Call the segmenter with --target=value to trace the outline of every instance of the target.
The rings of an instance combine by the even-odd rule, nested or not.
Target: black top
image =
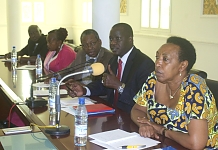
[[[117,103],[117,107],[129,113],[135,103],[133,100],[133,98],[136,94],[141,88],[143,84],[146,80],[152,71],[154,71],[154,63],[151,58],[150,58],[138,49],[134,47],[128,58],[124,69],[122,78],[121,82],[126,84],[123,93],[119,95],[118,101]],[[87,85],[91,92],[91,95],[103,95],[107,94],[107,101],[111,104],[113,104],[114,98],[114,89],[108,88],[107,88],[102,84],[101,80],[97,80]],[[112,71],[116,74],[118,66],[117,60],[117,56],[113,56],[109,62]],[[105,71],[108,72],[108,70]]]
[[[46,36],[42,34],[38,41],[36,42],[34,42],[29,39],[28,38],[28,43],[22,50],[18,52],[19,54],[19,56],[27,55],[28,56],[37,56],[37,54],[40,54],[42,59],[44,60],[48,51],[47,45]],[[38,46],[37,44],[38,42]]]

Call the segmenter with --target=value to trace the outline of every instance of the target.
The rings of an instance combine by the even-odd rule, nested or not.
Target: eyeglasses
[[[99,39],[98,38],[95,42],[91,42],[86,44],[82,44],[81,46],[86,49],[90,47],[93,48],[95,46]]]

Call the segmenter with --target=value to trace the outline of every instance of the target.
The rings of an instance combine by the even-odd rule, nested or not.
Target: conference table
[[[30,91],[31,83],[36,81],[35,70],[17,70],[14,72],[11,66],[11,62],[2,62],[1,60],[0,65],[1,74],[0,72],[0,102],[1,100],[0,111],[1,109],[0,118],[1,120],[5,120],[8,116],[9,111],[11,107],[14,103],[14,101],[18,102],[22,102],[26,100],[30,95]],[[130,132],[138,132],[138,128],[134,122],[133,123],[131,119],[129,114],[117,108],[116,107],[115,114],[99,116],[89,117],[88,120],[88,135],[101,132],[117,129],[121,129]],[[105,148],[99,146],[88,141],[86,147],[80,147],[74,146],[74,116],[61,110],[60,123],[62,125],[67,125],[70,129],[70,134],[65,136],[56,137],[46,134],[43,128],[35,129],[31,132],[43,132],[49,140],[57,149],[62,150],[68,149],[73,150],[73,149],[78,150],[86,149],[87,150],[101,150]],[[25,105],[16,105],[13,109],[19,116],[24,123],[28,126],[31,122],[41,126],[49,125],[49,113],[47,109],[47,106],[34,108],[30,108]],[[155,147],[147,148],[149,150],[151,149],[162,148],[169,146],[171,146],[176,149],[182,149],[182,150],[186,149],[174,141],[167,138],[160,137],[159,141],[162,142]],[[98,97],[90,97],[100,103],[108,104],[104,100]],[[5,136],[2,130],[0,130],[0,136]],[[26,65],[18,62],[18,66]],[[17,77],[13,77],[14,73],[16,73]],[[4,149],[1,146],[0,149]]]

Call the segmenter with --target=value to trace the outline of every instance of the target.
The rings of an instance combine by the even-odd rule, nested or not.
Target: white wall
[[[134,39],[136,47],[140,48],[143,52],[150,56],[154,61],[155,57],[155,53],[162,44],[165,43],[167,37],[173,35],[180,36],[186,38],[192,42],[196,49],[197,56],[197,60],[194,68],[206,71],[208,74],[208,78],[218,80],[218,66],[217,68],[218,60],[218,29],[217,31],[218,23],[218,15],[214,17],[206,17],[201,14],[202,4],[202,0],[172,0],[172,14],[171,29],[171,33],[167,36],[147,35],[140,33],[140,22],[139,18],[140,14],[140,0],[129,0],[129,8],[127,16],[121,16],[121,22],[126,22],[130,24],[133,28],[135,32],[135,37]]]
[[[218,58],[216,58],[218,55],[218,15],[214,17],[206,17],[201,15],[202,3],[203,0],[172,0],[172,13],[171,32],[168,36],[156,35],[147,35],[144,33],[140,32],[140,4],[141,0],[128,0],[128,9],[127,15],[120,15],[120,22],[124,22],[128,23],[133,27],[134,33],[134,42],[136,47],[140,49],[154,60],[155,58],[155,53],[160,46],[165,43],[167,37],[173,35],[180,36],[186,38],[192,42],[196,49],[197,55],[197,60],[194,68],[206,71],[208,74],[208,78],[218,80]],[[82,0],[44,0],[45,4],[46,13],[45,22],[38,24],[42,30],[46,35],[48,31],[56,28],[63,27],[67,28],[69,34],[68,38],[73,38],[76,45],[80,45],[80,41],[79,38],[82,31],[88,28],[91,28],[91,24],[82,24]],[[10,50],[7,47],[7,40],[6,8],[6,0],[0,0],[0,37],[1,45],[0,43],[1,55]],[[26,45],[27,40],[28,36],[27,31],[28,26],[34,23],[29,23],[27,24],[22,24],[22,45]]]
[[[41,29],[44,34],[47,34],[49,31],[62,27],[66,28],[68,31],[68,39],[72,39],[73,38],[72,34],[73,36],[72,30],[73,32],[72,26],[73,20],[72,15],[73,11],[72,7],[73,5],[73,1],[71,0],[66,0],[62,1],[58,0],[41,0],[39,1],[44,2],[45,6],[45,21],[42,23],[37,23],[33,22],[27,23],[22,23],[21,26],[21,30],[22,36],[21,43],[22,47],[18,49],[18,50],[22,48],[27,44],[27,40],[29,37],[28,33],[28,29],[29,25],[33,24],[37,24]],[[0,0],[0,34],[0,44],[0,54],[4,54],[12,50],[7,46],[7,21],[6,4],[6,0]],[[20,0],[20,2],[24,1],[26,0]]]

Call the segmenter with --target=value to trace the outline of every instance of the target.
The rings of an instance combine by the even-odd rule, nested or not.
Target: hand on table
[[[159,135],[157,134],[161,134],[164,128],[164,127],[160,125],[156,125],[158,124],[152,122],[144,117],[140,118],[139,116],[137,119],[137,123],[138,122],[140,123],[139,130],[139,134],[144,137],[149,137],[159,139]]]
[[[4,58],[6,59],[10,59],[11,57],[11,52],[10,52],[6,54],[5,54]]]

